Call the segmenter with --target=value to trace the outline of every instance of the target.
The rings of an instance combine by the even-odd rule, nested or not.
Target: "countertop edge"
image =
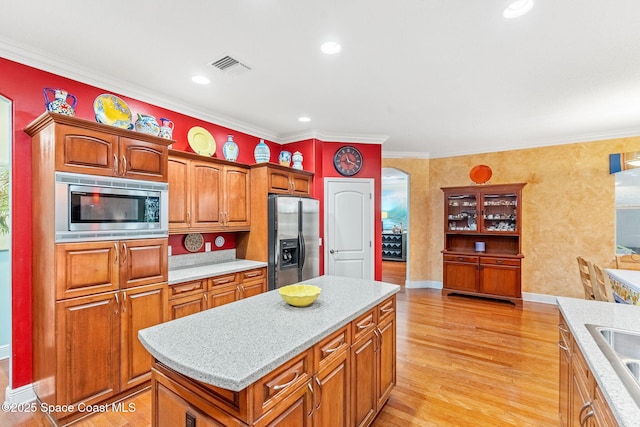
[[[244,271],[249,269],[267,267],[268,263],[259,261],[236,259],[237,260],[228,261],[212,264],[203,264],[169,270],[168,279],[168,284],[172,285],[197,280],[226,274]]]

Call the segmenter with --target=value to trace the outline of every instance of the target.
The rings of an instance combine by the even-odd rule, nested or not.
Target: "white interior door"
[[[352,179],[326,178],[325,183],[325,199],[326,203],[325,226],[325,268],[326,274],[340,276],[369,279],[374,279],[373,235],[374,205],[373,195],[374,185],[373,179]]]

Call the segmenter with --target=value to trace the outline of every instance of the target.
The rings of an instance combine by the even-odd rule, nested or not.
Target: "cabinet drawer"
[[[194,294],[205,291],[206,280],[200,280],[196,281],[174,284],[169,286],[169,296],[171,299]]]
[[[490,265],[497,265],[514,266],[519,267],[521,263],[520,264],[520,259],[506,258],[495,258],[481,257],[480,260],[481,264]]]
[[[377,306],[378,314],[378,323],[382,322],[385,319],[391,316],[395,313],[396,306],[395,301],[393,297],[383,302]]]
[[[238,273],[241,275],[241,281],[243,282],[249,280],[261,279],[265,277],[266,275],[266,269],[264,268],[259,268],[257,269],[249,270]]]
[[[458,262],[473,263],[477,263],[479,262],[479,258],[478,256],[474,256],[452,255],[444,255],[444,258],[443,258],[445,262]]]
[[[315,371],[317,371],[341,354],[349,349],[351,343],[350,336],[350,330],[349,325],[347,325],[322,340],[316,345],[314,347],[314,355]]]
[[[254,390],[254,411],[256,419],[263,414],[287,396],[294,392],[299,386],[307,382],[311,377],[313,370],[312,363],[312,354],[311,350],[307,350],[274,370],[253,384]]]
[[[213,277],[209,279],[210,281],[210,287],[212,287],[229,284],[232,283],[237,284],[238,282],[237,277],[235,273],[230,273],[232,274],[229,274],[218,276]]]
[[[352,335],[354,344],[362,337],[375,329],[376,326],[375,309],[372,309],[358,318],[352,322]]]

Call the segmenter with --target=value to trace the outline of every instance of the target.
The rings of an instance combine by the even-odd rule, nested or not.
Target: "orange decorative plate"
[[[472,168],[469,175],[472,181],[478,184],[483,184],[489,181],[492,175],[492,171],[490,167],[485,165],[477,165]]]

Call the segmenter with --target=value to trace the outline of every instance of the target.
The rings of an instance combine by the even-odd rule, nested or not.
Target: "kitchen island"
[[[329,276],[304,281],[323,288],[319,298],[309,307],[297,308],[287,305],[276,291],[269,292],[139,331],[139,339],[155,359],[152,378],[153,408],[153,425],[180,425],[198,421],[198,425],[301,425],[328,426],[369,425],[386,401],[395,382],[395,294],[400,290],[398,286],[380,282]]]

